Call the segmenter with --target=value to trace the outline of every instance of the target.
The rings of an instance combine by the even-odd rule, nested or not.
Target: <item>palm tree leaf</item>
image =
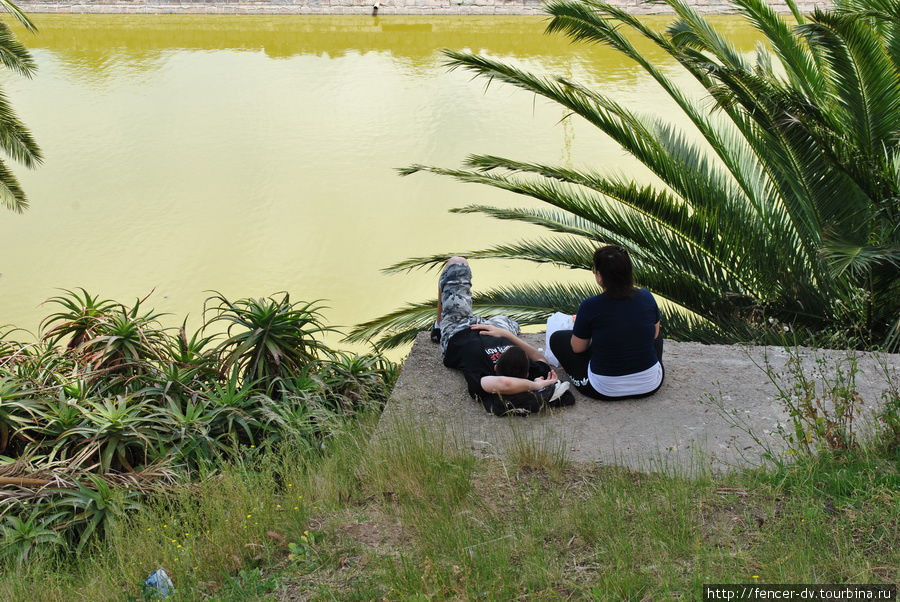
[[[690,5],[680,0],[665,0],[675,11],[680,19],[669,27],[668,33],[671,40],[683,50],[689,48],[702,52],[710,53],[729,68],[740,70],[749,70],[750,66],[742,54],[735,49],[733,45],[720,35],[713,26]]]
[[[0,63],[21,75],[29,78],[33,76],[37,66],[27,48],[17,40],[12,32],[6,24],[0,23]]]
[[[761,0],[733,0],[735,4],[754,26],[759,31],[763,34],[777,55],[793,87],[801,90],[810,98],[821,99],[827,90],[826,81],[822,74],[817,55],[809,47],[802,44],[802,38],[797,37],[781,16],[776,13],[768,2]],[[802,24],[805,20],[793,4],[794,18]]]
[[[484,317],[508,315],[523,325],[544,323],[550,314],[559,311],[574,313],[582,299],[597,292],[596,287],[591,287],[567,284],[542,284],[537,285],[501,287],[473,295],[473,313]],[[435,319],[437,304],[436,300],[410,304],[383,316],[359,325],[345,339],[351,342],[369,341],[377,334],[383,335],[375,344],[378,349],[388,349],[412,340],[418,332],[430,328]]]
[[[754,271],[747,269],[737,273],[734,268],[746,268],[746,262],[734,261],[735,249],[727,240],[723,241],[708,227],[689,213],[681,210],[679,221],[671,216],[677,209],[670,196],[655,196],[651,187],[640,187],[631,183],[618,183],[609,178],[607,193],[619,195],[615,203],[603,202],[603,198],[583,189],[573,188],[548,179],[528,180],[498,174],[417,166],[411,166],[410,170],[420,170],[451,176],[461,181],[485,184],[532,197],[558,207],[597,224],[596,239],[623,245],[630,248],[665,249],[665,258],[673,268],[698,273],[728,290],[739,290],[759,293],[758,287],[765,286],[771,281],[759,279],[755,282],[745,279]],[[668,212],[668,219],[660,219],[660,212]]]
[[[0,204],[8,209],[18,213],[23,212],[28,206],[28,200],[16,177],[7,167],[4,161],[0,160]]]
[[[552,231],[564,234],[587,237],[596,237],[597,226],[588,220],[564,211],[534,208],[501,208],[483,205],[470,205],[463,207],[451,209],[450,213],[465,214],[479,213],[503,220],[518,221],[540,226]]]
[[[0,148],[13,159],[30,168],[36,167],[43,159],[41,151],[29,130],[17,117],[5,94],[0,90]]]
[[[843,131],[847,134],[857,137],[856,146],[870,156],[882,153],[884,141],[896,139],[898,121],[900,117],[900,74],[879,37],[864,21],[854,17],[819,12],[813,16],[813,22],[804,25],[801,30],[811,42],[822,48],[822,54],[834,83],[833,91],[838,104],[843,110],[837,113],[843,120]]]
[[[30,33],[37,33],[37,28],[25,13],[20,10],[17,5],[9,0],[0,0],[0,8],[4,9],[8,12],[26,28]]]

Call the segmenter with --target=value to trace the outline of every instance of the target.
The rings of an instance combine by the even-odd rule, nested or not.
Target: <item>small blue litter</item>
[[[157,569],[144,581],[144,593],[149,597],[159,597],[163,598],[167,597],[173,593],[175,588],[173,582],[164,569]]]

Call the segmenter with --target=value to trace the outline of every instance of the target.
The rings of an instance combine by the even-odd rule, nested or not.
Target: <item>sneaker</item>
[[[547,407],[552,408],[557,408],[569,406],[574,405],[575,401],[575,398],[571,390],[566,390],[560,397],[554,401],[547,404]]]
[[[568,392],[571,383],[567,382],[556,382],[554,391],[547,403],[552,403],[559,399],[563,396],[564,393]]]

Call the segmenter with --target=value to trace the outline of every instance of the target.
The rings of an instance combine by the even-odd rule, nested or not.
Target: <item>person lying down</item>
[[[440,344],[444,366],[462,371],[470,395],[482,403],[486,411],[498,416],[509,415],[524,415],[548,408],[572,405],[575,400],[567,382],[559,382],[557,374],[548,364],[543,354],[518,336],[520,329],[518,323],[506,316],[481,317],[474,315],[472,307],[472,272],[467,260],[462,257],[453,257],[448,260],[439,277],[437,319],[431,340]]]

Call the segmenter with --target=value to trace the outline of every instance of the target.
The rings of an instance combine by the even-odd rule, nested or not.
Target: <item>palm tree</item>
[[[0,149],[10,158],[32,169],[42,161],[42,155],[39,147],[26,126],[19,120],[6,96],[0,90]],[[0,23],[0,63],[8,69],[29,78],[35,73],[36,65],[30,53],[15,37],[10,28],[4,23]],[[0,158],[0,205],[18,213],[24,211],[28,205],[28,200],[17,179],[4,161]],[[8,0],[0,0],[0,6],[15,17],[30,32],[36,32],[36,28],[27,16],[14,4]]]
[[[552,16],[547,33],[563,32],[577,42],[606,44],[630,58],[647,72],[693,124],[692,132],[656,116],[641,114],[596,91],[562,77],[540,76],[483,56],[447,50],[450,68],[464,68],[482,77],[505,82],[550,99],[597,127],[653,172],[662,184],[639,184],[615,175],[484,155],[470,156],[461,169],[416,165],[400,170],[403,175],[424,171],[501,189],[542,201],[547,207],[507,209],[475,204],[453,210],[533,224],[551,231],[550,235],[463,253],[470,257],[517,259],[588,270],[593,249],[601,243],[619,244],[630,250],[641,284],[663,298],[667,337],[711,341],[774,340],[776,329],[789,328],[800,343],[842,342],[861,347],[900,348],[900,57],[900,0],[836,0],[834,8],[803,17],[792,0],[793,23],[776,14],[764,0],[733,0],[734,7],[765,39],[752,54],[739,53],[713,26],[682,0],[665,0],[677,17],[665,31],[655,31],[621,9],[597,0],[552,0],[545,8]],[[573,311],[581,299],[597,291],[563,284],[531,284],[491,290],[474,299],[479,312],[512,314],[524,323],[541,323],[552,310]],[[433,301],[410,305],[356,327],[350,337],[362,341],[380,333],[379,345],[389,347],[408,341],[433,318]],[[706,99],[693,98],[632,44],[636,35],[660,47],[707,91]],[[389,271],[438,266],[451,252],[401,261]]]

